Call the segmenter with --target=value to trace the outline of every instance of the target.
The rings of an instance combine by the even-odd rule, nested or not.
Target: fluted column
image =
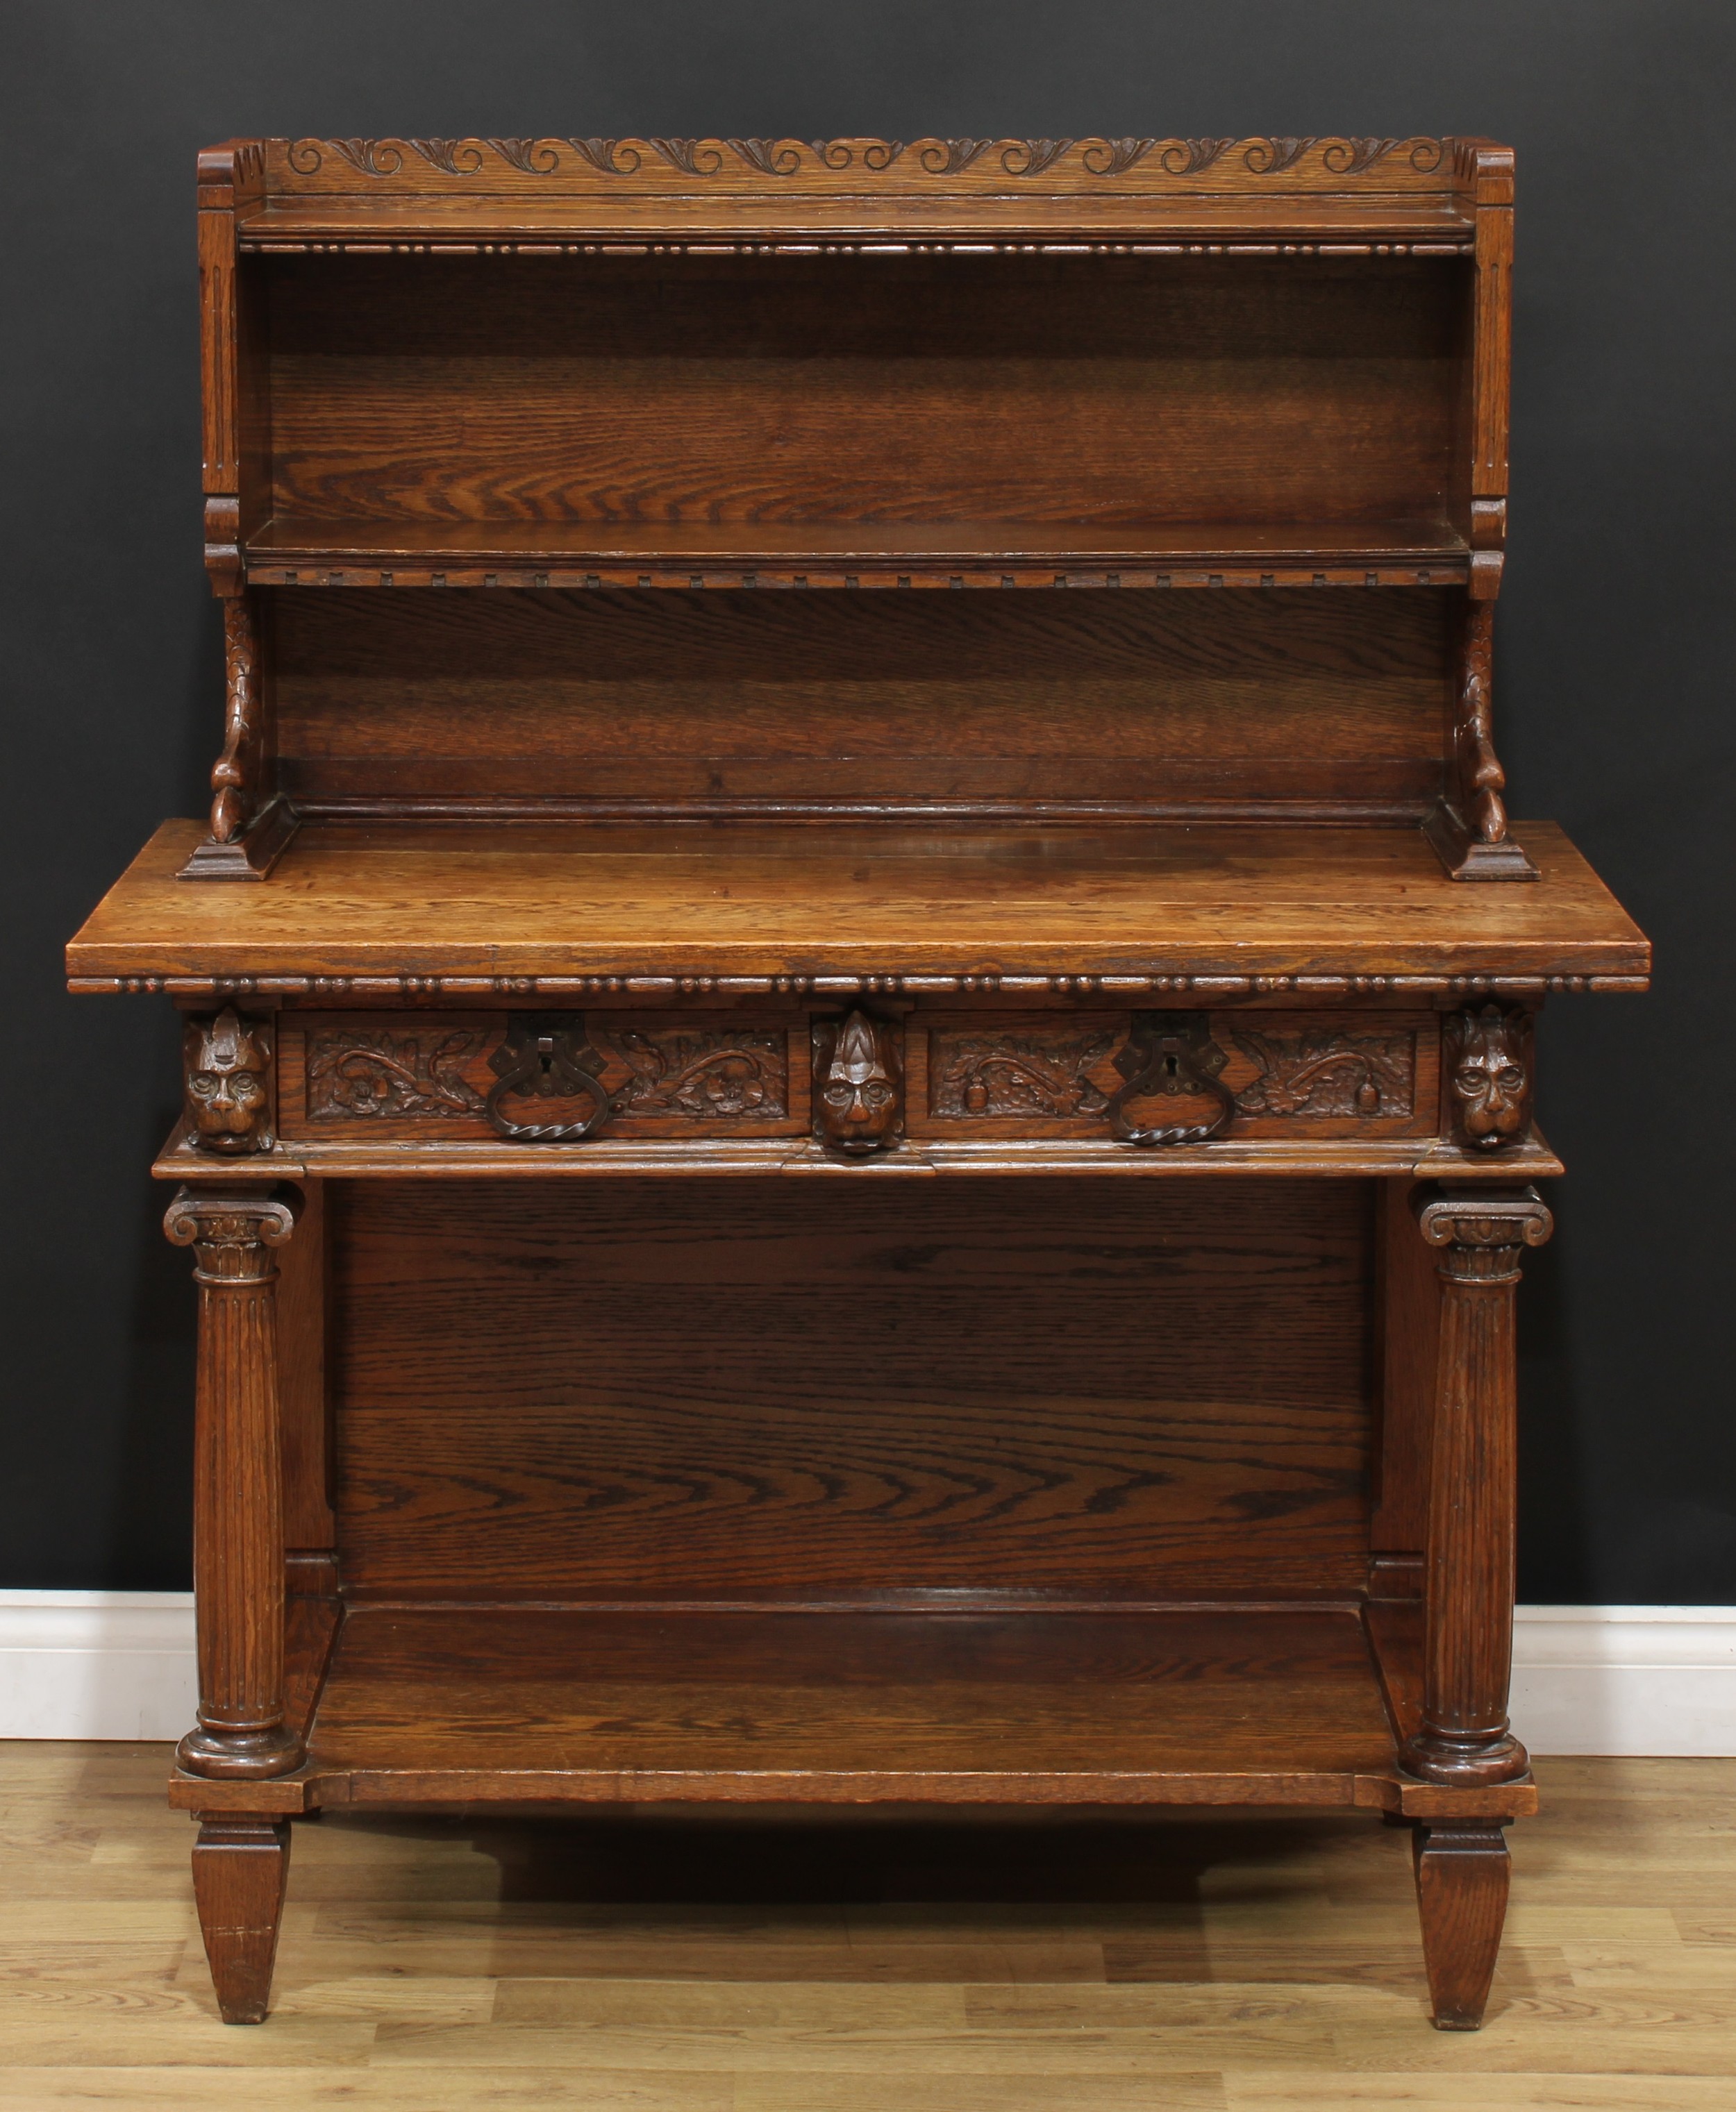
[[[1552,1230],[1552,1217],[1533,1189],[1466,1186],[1422,1190],[1415,1205],[1424,1238],[1440,1249],[1441,1322],[1432,1444],[1425,1593],[1424,1691],[1421,1727],[1405,1745],[1401,1764],[1420,1778],[1461,1787],[1499,1784],[1525,1773],[1529,1757],[1507,1727],[1514,1597],[1516,1465],[1516,1379],[1515,1300],[1523,1248],[1543,1244]]]
[[[194,1248],[199,1301],[195,1454],[194,1567],[199,1691],[198,1726],[180,1742],[177,1757],[184,1770],[212,1778],[264,1778],[290,1772],[302,1763],[303,1750],[284,1722],[285,1586],[276,1312],[277,1268],[273,1250],[292,1236],[298,1206],[292,1190],[201,1185],[180,1188],[165,1217],[170,1240]]]

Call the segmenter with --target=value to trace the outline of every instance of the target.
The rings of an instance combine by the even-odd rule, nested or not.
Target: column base
[[[280,1724],[264,1730],[230,1732],[198,1726],[181,1740],[176,1749],[177,1764],[183,1771],[210,1779],[267,1779],[294,1772],[305,1759],[305,1746],[287,1727]]]
[[[1494,1786],[1521,1778],[1529,1772],[1529,1759],[1525,1747],[1509,1733],[1466,1741],[1425,1728],[1406,1741],[1400,1753],[1400,1764],[1406,1772],[1421,1780],[1447,1787],[1472,1788]]]

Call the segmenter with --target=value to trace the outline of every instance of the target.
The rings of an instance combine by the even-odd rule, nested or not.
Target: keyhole
[[[1173,1053],[1167,1053],[1164,1058],[1164,1068],[1167,1076],[1173,1080],[1178,1076],[1178,1067],[1177,1058]]]

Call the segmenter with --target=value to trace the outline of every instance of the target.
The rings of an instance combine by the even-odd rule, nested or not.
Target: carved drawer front
[[[1432,1136],[1439,1130],[1439,1026],[1433,1014],[1249,1012],[930,1016],[909,1030],[909,1133],[928,1137],[1010,1136],[1100,1138],[1107,1142],[1171,1140],[1175,1130],[1234,1139]]]
[[[809,1127],[808,1020],[691,1014],[522,1013],[283,1015],[280,1035],[280,1122],[284,1136],[339,1141],[391,1135],[495,1140],[517,1136],[576,1141],[582,1134],[625,1138],[800,1136]]]

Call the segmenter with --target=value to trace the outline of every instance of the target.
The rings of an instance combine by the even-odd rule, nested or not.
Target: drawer
[[[930,1014],[907,1031],[908,1131],[914,1139],[1103,1138],[1211,1124],[1215,1134],[1239,1140],[1433,1137],[1440,1129],[1439,1025],[1433,1013],[1242,1011],[1145,1013]]]
[[[598,1116],[598,1094],[607,1108],[592,1127],[614,1138],[804,1136],[809,1128],[809,1033],[806,1018],[653,1013],[399,1013],[283,1014],[279,1036],[279,1127],[285,1140],[357,1141],[389,1135],[498,1141],[501,1136],[572,1127]],[[538,1060],[540,1039],[558,1045]]]

